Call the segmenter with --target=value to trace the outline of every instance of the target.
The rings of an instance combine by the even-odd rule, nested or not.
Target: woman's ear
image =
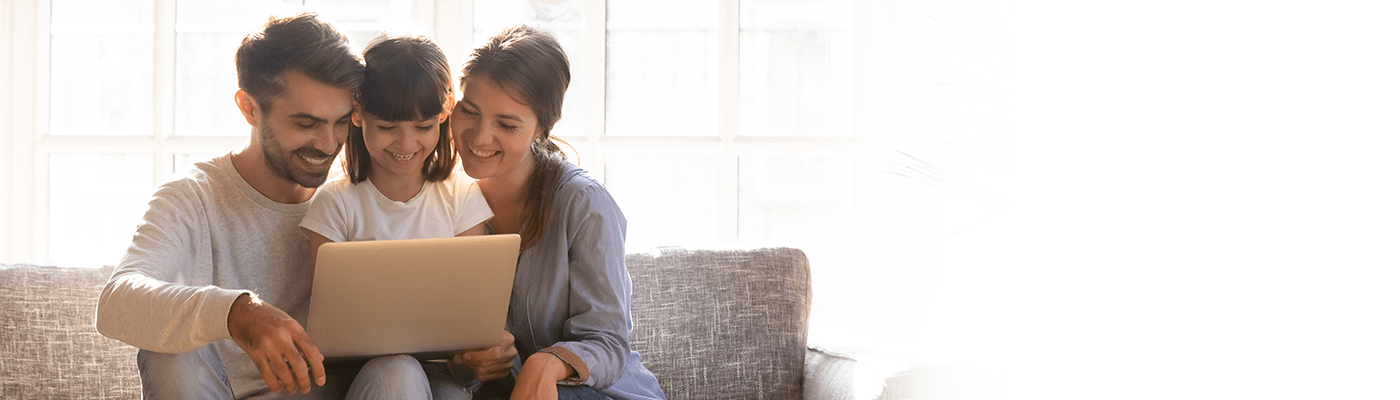
[[[247,92],[243,90],[238,90],[235,94],[235,102],[245,118],[245,121],[251,126],[258,128],[261,115],[260,107],[252,96]]]
[[[364,124],[362,112],[362,107],[358,101],[359,100],[352,100],[352,108],[351,121],[355,126],[363,128]]]
[[[455,107],[456,101],[450,94],[444,104],[443,111],[440,115],[438,123],[442,123],[446,122]]]

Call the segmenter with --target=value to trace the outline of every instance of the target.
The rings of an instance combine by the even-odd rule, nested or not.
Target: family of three
[[[414,35],[378,36],[358,55],[351,49],[345,35],[313,13],[271,19],[261,31],[246,36],[235,55],[239,89],[234,102],[252,128],[247,147],[196,165],[187,176],[159,186],[127,252],[102,293],[96,315],[96,327],[103,334],[139,348],[137,360],[145,398],[194,399],[285,397],[419,399],[664,398],[656,379],[630,347],[630,281],[623,263],[625,218],[604,187],[566,159],[551,137],[570,78],[567,57],[553,36],[525,26],[508,28],[473,51],[456,83],[444,53],[429,37]],[[495,347],[459,350],[451,360],[421,361],[407,355],[385,356],[352,365],[328,364],[303,328],[307,316],[315,248],[327,242],[442,237],[514,232],[523,238],[504,332]],[[345,177],[326,182],[343,146]]]

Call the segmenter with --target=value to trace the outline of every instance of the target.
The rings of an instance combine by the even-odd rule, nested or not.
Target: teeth
[[[390,152],[397,160],[402,161],[406,161],[411,159],[416,153],[405,154],[401,154],[392,152]]]
[[[314,166],[318,166],[324,163],[331,158],[311,158],[303,156],[301,157],[309,164]]]
[[[482,158],[486,158],[490,157],[496,153],[492,151],[483,151],[472,148],[471,152],[475,155]]]

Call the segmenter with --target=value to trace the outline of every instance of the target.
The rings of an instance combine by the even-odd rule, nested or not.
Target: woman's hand
[[[514,336],[507,331],[503,331],[502,339],[497,345],[485,348],[466,350],[458,352],[454,355],[453,362],[465,365],[474,373],[478,380],[483,382],[503,378],[509,375],[514,360],[518,353],[514,345]]]
[[[524,364],[520,373],[517,377],[515,386],[510,398],[514,400],[519,399],[532,400],[536,399],[551,400],[556,400],[558,396],[557,382],[566,379],[575,373],[573,368],[552,354],[544,353],[535,353],[528,358]]]

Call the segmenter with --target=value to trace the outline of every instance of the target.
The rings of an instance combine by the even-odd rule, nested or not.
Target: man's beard
[[[334,157],[334,154],[327,154],[310,145],[304,146],[293,151],[289,152],[277,141],[267,120],[263,120],[259,128],[259,132],[262,150],[267,164],[276,176],[292,181],[305,188],[317,188],[327,180],[329,169],[318,173],[302,173],[294,172],[291,163],[291,156],[303,156],[311,158],[317,158]],[[336,155],[344,144],[337,144]],[[326,162],[334,162],[333,159]]]

